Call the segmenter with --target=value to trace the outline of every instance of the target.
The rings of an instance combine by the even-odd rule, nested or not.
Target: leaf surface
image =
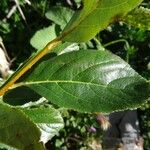
[[[14,149],[11,145],[11,147],[7,145],[0,143],[0,150],[19,150],[15,148]]]
[[[43,150],[44,148],[43,144],[40,141],[40,132],[39,130],[33,122],[22,112],[16,108],[0,103],[0,142],[6,145],[11,146],[15,148],[24,150],[26,149],[39,150]]]
[[[59,111],[51,107],[52,108],[48,107],[50,108],[41,108],[27,109],[23,109],[24,113],[35,123],[37,124],[37,125],[40,129],[42,134],[41,137],[41,141],[45,143],[49,141],[47,140],[50,140],[54,135],[58,134],[59,130],[64,127],[63,123],[63,120],[61,116]]]
[[[42,97],[35,92],[29,88],[27,87],[21,86],[23,87],[16,88],[13,90],[8,91],[8,93],[3,96],[3,100],[4,102],[14,106],[22,105],[29,102],[33,102],[38,100]]]
[[[47,18],[51,20],[62,27],[60,28],[63,29],[69,21],[71,18],[74,12],[74,11],[66,7],[58,6],[54,6],[56,7],[53,7],[45,14]]]
[[[83,0],[83,4],[81,8],[76,12],[68,24],[65,28],[63,33],[62,36],[62,40],[66,41],[75,42],[80,42],[87,41],[94,37],[99,31],[104,29],[105,28],[111,23],[119,19],[126,14],[135,7],[143,1],[141,0]]]
[[[56,38],[57,34],[56,36],[55,25],[51,25],[51,26],[41,29],[34,34],[30,41],[31,45],[35,48],[39,50],[45,47],[47,43],[55,38]]]
[[[148,98],[149,92],[149,86],[145,79],[143,78],[131,68],[128,64],[118,57],[107,51],[84,50],[86,51],[79,51],[67,53],[56,57],[49,60],[49,54],[39,63],[34,66],[33,70],[30,70],[19,82],[16,86],[26,86],[32,89],[41,95],[59,106],[78,110],[84,112],[111,112],[117,110],[123,110],[128,108],[132,108],[139,107]]]

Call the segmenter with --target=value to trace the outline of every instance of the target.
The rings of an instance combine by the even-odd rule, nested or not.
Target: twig
[[[16,10],[17,6],[15,5],[14,5],[9,12],[6,17],[8,20]]]
[[[81,140],[78,139],[73,137],[68,137],[68,139],[76,142],[80,142]]]
[[[26,22],[26,19],[24,14],[19,4],[18,0],[14,0],[19,11],[24,21]]]

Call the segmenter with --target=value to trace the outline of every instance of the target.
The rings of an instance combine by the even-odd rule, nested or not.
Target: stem
[[[96,42],[96,46],[98,50],[106,51],[105,50],[105,49],[97,38],[95,36],[94,41]]]
[[[0,88],[0,96],[4,95],[7,90],[8,92],[8,90],[22,75],[26,72],[38,61],[49,52],[53,50],[53,48],[54,48],[60,44],[61,42],[60,38],[57,38],[53,40],[46,45],[42,50],[38,52],[25,63],[7,80]]]
[[[96,44],[101,45],[100,41],[95,37],[94,39],[96,43]]]
[[[103,46],[106,47],[107,47],[114,44],[122,42],[125,42],[126,48],[126,50],[128,50],[130,47],[128,41],[124,39],[118,39],[120,40],[116,40],[108,43]],[[126,59],[127,60],[125,61],[129,63],[129,56],[128,51],[127,52]]]
[[[118,40],[112,41],[104,45],[104,47],[107,47],[114,44],[121,42],[125,42],[126,46],[129,47],[129,43],[125,40],[124,39],[120,39]]]

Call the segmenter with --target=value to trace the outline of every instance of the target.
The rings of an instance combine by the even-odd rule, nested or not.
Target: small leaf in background
[[[50,10],[45,14],[47,18],[54,22],[55,23],[59,25],[60,25],[61,29],[63,29],[69,21],[73,15],[74,11],[66,7],[59,6],[55,6],[55,7],[50,8]]]
[[[42,108],[26,109],[22,109],[25,114],[40,128],[42,134],[41,135],[41,141],[45,143],[49,141],[47,140],[50,140],[54,135],[58,134],[59,130],[64,126],[62,117],[61,116],[59,111],[51,107],[52,108],[48,107],[50,108]]]
[[[119,19],[130,11],[143,1],[141,0],[133,0],[135,1],[127,0],[114,0],[112,1],[108,0],[83,0],[83,6],[77,11],[76,12],[70,21],[65,28],[62,35],[62,39],[63,41],[74,42],[82,42],[87,41],[93,38],[99,31],[104,29],[105,28],[111,23]]]
[[[146,30],[150,30],[150,9],[142,7],[141,7],[139,8],[138,8],[132,11],[127,15],[123,18],[123,21],[130,25],[131,25],[138,28]]]
[[[41,95],[55,104],[61,107],[78,110],[84,112],[102,112],[107,113],[112,112],[118,110],[124,110],[130,108],[135,108],[140,106],[148,98],[149,94],[149,89],[147,81],[143,78],[137,73],[124,61],[120,58],[107,51],[86,50],[84,51],[77,51],[63,54],[54,58],[50,59],[48,55],[44,58],[29,71],[20,81],[21,83],[16,84],[15,86],[19,86],[21,85],[26,86],[32,89]]]
[[[57,35],[56,34],[55,25],[51,25],[51,26],[44,28],[36,32],[32,38],[31,38],[30,42],[32,46],[36,49],[40,50],[45,47],[47,43],[55,38],[56,38]]]
[[[23,149],[41,150],[45,149],[41,141],[40,143],[40,131],[32,121],[22,112],[16,108],[0,103],[0,143],[4,144],[5,145],[11,146],[18,149]]]

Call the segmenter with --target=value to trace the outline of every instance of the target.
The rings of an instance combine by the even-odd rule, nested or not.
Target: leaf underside
[[[37,125],[40,129],[42,134],[41,135],[41,141],[45,143],[49,141],[54,135],[58,134],[59,130],[63,127],[63,120],[61,116],[59,111],[53,108],[43,108],[45,107],[41,108],[27,109],[22,109],[23,112]]]
[[[25,114],[16,108],[11,107],[7,105],[0,104],[0,143],[2,143],[6,145],[11,146],[15,148],[24,150],[25,149],[39,150],[43,150],[44,148],[43,144],[40,141],[40,132],[39,130],[34,123],[30,121],[28,117],[25,116]]]
[[[65,28],[62,34],[62,39],[63,41],[76,42],[82,42],[87,41],[91,39],[100,31],[107,27],[109,24],[118,20],[142,2],[142,0],[83,0],[83,5],[74,15],[70,21]]]

